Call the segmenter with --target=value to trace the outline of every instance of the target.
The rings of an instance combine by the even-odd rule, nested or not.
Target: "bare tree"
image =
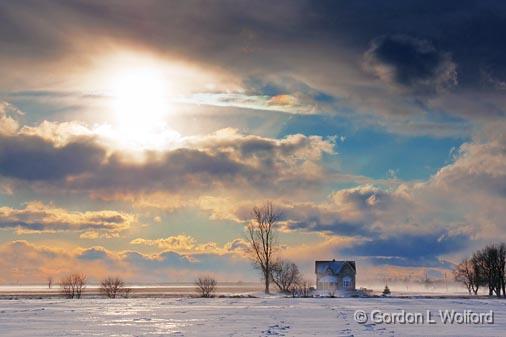
[[[272,272],[272,280],[277,286],[281,292],[286,293],[290,293],[294,287],[298,286],[302,281],[302,277],[300,272],[296,264],[286,261],[279,261],[273,265]]]
[[[53,279],[50,275],[47,279],[48,284],[48,288],[51,289],[53,284]]]
[[[201,297],[207,298],[212,297],[215,291],[216,291],[217,281],[213,278],[209,276],[205,276],[203,277],[199,277],[194,283],[196,287],[196,291],[198,292]]]
[[[506,248],[503,244],[499,246],[492,244],[477,252],[473,256],[472,260],[478,267],[483,276],[489,289],[489,296],[491,296],[495,293],[497,297],[500,297],[504,282],[505,275],[504,274],[506,258]]]
[[[457,280],[463,282],[471,293],[477,294],[479,287],[487,285],[489,292],[489,296],[495,295],[498,297],[502,296],[506,297],[506,243],[498,244],[491,244],[482,249],[475,252],[470,260],[465,260],[457,266],[454,272]]]
[[[503,296],[506,297],[506,245],[503,243],[499,245],[498,250],[498,271],[499,283],[502,290]]]
[[[68,275],[61,279],[59,283],[61,290],[61,291],[64,296],[64,297],[69,298],[69,299],[74,298],[75,294],[74,288],[72,284],[72,279],[70,275]]]
[[[66,276],[60,280],[60,285],[63,295],[67,298],[74,298],[81,299],[82,293],[86,287],[86,275],[79,273],[75,273]]]
[[[82,293],[86,287],[86,280],[87,278],[85,274],[74,274],[73,276],[75,291],[75,295],[77,299],[80,299],[82,294]]]
[[[130,293],[130,289],[125,287],[124,281],[117,277],[108,277],[101,281],[100,286],[100,292],[104,294],[107,298],[115,298],[118,296],[122,295],[127,298],[129,293]]]
[[[476,260],[470,259],[465,259],[458,265],[457,265],[454,271],[455,280],[464,284],[470,294],[472,293],[477,294],[480,286],[484,284],[483,275],[482,277],[481,272]]]
[[[247,227],[247,237],[249,244],[249,249],[251,257],[254,262],[256,267],[261,271],[265,284],[265,293],[269,295],[270,291],[269,287],[271,282],[272,270],[274,265],[275,237],[275,228],[281,216],[274,209],[273,204],[269,202],[261,207],[253,207],[253,220]]]

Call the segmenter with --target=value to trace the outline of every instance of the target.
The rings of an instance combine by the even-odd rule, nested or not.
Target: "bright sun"
[[[168,84],[160,71],[152,67],[138,67],[119,72],[113,76],[110,86],[111,101],[112,107],[116,117],[116,124],[123,136],[132,139],[142,138],[147,136],[164,125],[164,117],[170,111],[168,96]]]

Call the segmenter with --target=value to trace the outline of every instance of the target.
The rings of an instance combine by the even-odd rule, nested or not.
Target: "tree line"
[[[469,258],[464,259],[461,263],[456,266],[454,272],[456,281],[463,283],[470,294],[477,295],[480,288],[484,287],[488,287],[488,296],[506,297],[506,277],[505,273],[506,259],[506,243],[500,244],[491,244],[482,249],[477,251]]]

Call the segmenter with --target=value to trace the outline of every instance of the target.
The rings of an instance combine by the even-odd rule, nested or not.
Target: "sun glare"
[[[184,109],[181,104],[185,104],[194,93],[208,90],[216,86],[221,87],[223,83],[230,83],[228,79],[224,80],[220,73],[201,68],[182,60],[161,58],[159,56],[132,51],[116,51],[96,59],[93,71],[86,73],[84,85],[91,92],[99,92],[105,103],[107,114],[101,118],[98,128],[101,135],[111,143],[129,152],[136,151],[163,149],[176,146],[181,135],[169,125],[171,115],[180,114]]]
[[[101,96],[105,98],[105,108],[108,113],[95,128],[102,138],[112,146],[130,153],[141,153],[147,150],[160,150],[175,147],[181,138],[181,134],[172,128],[169,124],[171,115],[175,114],[177,98],[190,88],[189,84],[200,83],[195,79],[200,74],[188,66],[183,65],[174,61],[168,62],[153,56],[130,52],[117,52],[98,59],[93,71],[88,72],[86,85],[100,92]]]
[[[115,75],[111,82],[111,98],[112,107],[117,121],[117,125],[125,137],[134,138],[144,136],[160,127],[164,124],[164,117],[169,113],[168,86],[162,74],[154,68],[148,67],[140,67],[133,69],[129,69]]]

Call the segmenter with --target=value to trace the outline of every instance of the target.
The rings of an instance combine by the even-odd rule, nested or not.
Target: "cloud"
[[[220,280],[253,280],[258,278],[250,261],[234,254],[227,254],[221,255],[210,253],[200,253],[189,255],[181,255],[175,252],[167,251],[151,255],[146,255],[136,252],[131,252],[120,253],[124,260],[138,273],[145,274],[144,278],[155,280],[162,280],[166,279],[168,275],[172,275],[172,279],[192,281],[198,274],[210,274],[214,275]]]
[[[365,69],[387,83],[407,90],[419,94],[430,94],[439,92],[447,88],[457,84],[457,76],[456,65],[453,61],[449,53],[438,51],[429,41],[405,35],[395,35],[391,36],[384,36],[374,39],[371,43],[369,48],[364,55],[364,63]]]
[[[115,5],[101,1],[45,2],[30,1],[0,3],[0,95],[4,101],[0,106],[0,190],[9,198],[23,198],[22,192],[50,195],[89,197],[128,204],[138,210],[173,212],[176,208],[202,209],[213,219],[245,224],[252,206],[271,198],[283,212],[282,230],[303,235],[325,235],[341,239],[365,254],[367,241],[373,249],[391,244],[391,254],[407,249],[395,241],[424,242],[438,254],[428,255],[369,257],[399,265],[432,264],[458,250],[460,241],[471,247],[481,241],[504,238],[505,158],[504,124],[505,109],[506,49],[499,33],[505,30],[503,3],[441,5],[441,1],[389,2],[366,7],[361,1],[320,3],[280,1],[275,3],[197,2],[205,17],[195,11],[195,2],[150,2],[141,4],[127,0]],[[286,114],[339,115],[350,129],[380,127],[394,133],[465,138],[455,158],[428,180],[415,182],[379,181],[340,173],[339,165],[325,160],[335,155],[333,140],[320,137],[282,133],[296,116]],[[186,122],[191,138],[168,129],[146,142],[157,146],[136,146],[136,151],[126,151],[113,127],[103,126],[105,94],[98,92],[103,81],[117,54],[130,53],[140,62],[156,60],[155,67],[177,69],[168,77],[176,90],[172,119]],[[61,257],[103,268],[107,260],[144,271],[154,268],[160,280],[168,276],[163,269],[192,268],[200,261],[236,268],[245,262],[229,262],[244,243],[239,240],[207,248],[224,254],[207,256],[197,250],[206,243],[192,242],[192,238],[142,239],[148,237],[140,232],[138,249],[148,245],[173,251],[150,255],[134,252],[115,253],[95,247]],[[89,240],[113,236],[131,220],[108,216],[95,218],[82,212],[73,212],[45,204],[17,209],[5,206],[3,227],[19,231],[78,231],[81,238]],[[26,249],[29,262],[44,251],[19,242],[8,249]],[[322,116],[311,130],[330,133],[335,125],[327,125],[328,116]],[[15,105],[24,107],[27,125],[21,125]],[[445,234],[449,242],[438,243],[433,233]],[[488,123],[484,136],[469,136]],[[346,245],[337,240],[324,246],[341,248]],[[238,129],[222,129],[233,123],[240,125]],[[163,214],[164,223],[169,223],[170,214]]]
[[[82,239],[88,239],[92,240],[97,239],[103,236],[98,232],[96,231],[87,231],[82,233],[81,233],[79,237]]]
[[[95,136],[82,136],[81,132],[74,136],[65,135],[55,140],[52,132],[42,132],[46,136],[21,134],[2,137],[0,144],[0,175],[9,178],[15,178],[21,181],[35,181],[60,188],[99,194],[130,193],[166,191],[170,192],[209,190],[217,188],[240,189],[246,187],[255,190],[289,189],[315,188],[322,183],[328,173],[321,160],[324,154],[333,154],[333,142],[318,136],[292,135],[279,139],[240,134],[235,129],[225,129],[210,135],[182,138],[179,142],[168,148],[141,152],[141,161],[125,152],[105,147]]]
[[[338,235],[357,236],[368,236],[384,230],[383,226],[383,219],[409,205],[409,201],[404,198],[399,194],[387,192],[371,185],[365,185],[352,188],[344,189],[334,192],[326,202],[319,204],[310,203],[302,204],[294,204],[289,208],[285,208],[283,212],[287,217],[286,228],[293,230],[301,230],[330,233]]]
[[[506,143],[501,123],[490,124],[481,134],[461,146],[455,153],[452,161],[443,167],[427,180],[420,182],[399,182],[389,187],[377,187],[369,184],[335,191],[326,199],[320,202],[312,201],[300,202],[280,196],[272,201],[283,215],[281,223],[281,230],[322,234],[353,239],[355,243],[344,249],[335,248],[336,254],[362,255],[376,258],[384,264],[411,266],[430,266],[449,267],[442,259],[455,259],[456,255],[469,253],[487,241],[504,239],[504,204],[506,200],[506,165]],[[200,207],[210,213],[213,218],[230,220],[245,223],[250,220],[250,210],[255,203],[261,204],[261,200],[238,201],[234,202],[207,197],[200,200]]]
[[[112,251],[100,246],[87,248],[75,247],[71,249],[65,249],[34,244],[21,240],[7,242],[0,245],[0,253],[3,257],[0,262],[0,270],[5,271],[0,274],[1,283],[28,282],[45,282],[50,275],[56,280],[71,272],[79,271],[87,274],[89,282],[96,282],[111,274],[124,277],[127,283],[140,282],[164,282],[168,280],[187,281],[193,281],[196,276],[202,273],[213,274],[220,280],[252,280],[256,279],[256,274],[250,262],[238,255],[228,254],[200,253],[187,255],[179,254],[175,252],[167,251],[149,255],[134,251]]]
[[[503,164],[506,144],[502,128],[495,124],[468,143],[463,144],[451,162],[425,182],[406,182],[388,189],[365,185],[337,190],[322,202],[300,202],[278,198],[273,200],[283,214],[282,229],[340,237],[344,241],[324,246],[329,254],[365,257],[376,263],[387,266],[412,267],[428,266],[443,268],[449,267],[457,255],[469,253],[485,240],[496,240],[503,237],[502,219],[505,198],[503,180],[506,169]],[[232,259],[241,258],[232,248],[244,246],[243,242],[232,242],[222,246],[211,243],[199,243],[191,237],[182,235],[159,239],[136,239],[131,243],[156,247],[167,252],[148,256],[138,252],[124,252],[115,257],[125,263],[135,265],[138,270],[160,269],[164,266],[196,271],[204,270],[196,267],[199,261],[202,268],[208,263],[217,261],[219,255]],[[188,140],[187,147],[200,149],[208,154],[225,153],[235,160],[252,165],[262,161],[264,153],[284,158],[281,154],[289,154],[297,163],[296,157],[318,159],[322,152],[300,143],[313,143],[305,137],[297,137],[289,141],[273,141],[259,137],[245,136],[228,132]],[[216,219],[227,219],[243,223],[247,221],[252,204],[262,199],[253,198],[230,200],[200,196],[192,206],[199,207],[207,211]],[[106,259],[103,251],[89,250],[83,256],[96,262]],[[113,222],[120,218],[111,215],[105,218]],[[236,266],[231,261],[227,266]]]
[[[88,139],[77,140],[69,143],[61,147],[57,146],[53,143],[36,136],[28,136],[21,135],[15,136],[0,137],[0,174],[7,177],[17,178],[30,181],[44,180],[48,181],[64,179],[69,176],[76,175],[92,170],[99,166],[105,155],[104,150],[95,145]]]
[[[331,233],[337,235],[347,235],[351,236],[358,235],[366,235],[371,229],[363,222],[358,222],[344,214],[334,210],[327,205],[321,205],[310,203],[295,203],[279,207],[284,217],[283,226],[283,230],[298,231],[304,231],[326,233]]]
[[[145,270],[155,273],[163,268],[168,268],[185,269],[191,265],[192,261],[189,257],[173,252],[167,251],[152,255],[147,255],[134,251],[121,252],[122,259],[133,267],[138,270]]]
[[[300,206],[302,216],[307,214],[308,220],[293,222],[300,229],[324,230],[322,223],[333,223],[322,219],[334,219],[337,224],[344,223],[354,224],[354,228],[363,230],[354,233],[392,233],[396,231],[427,233],[433,231],[448,230],[455,234],[464,232],[475,237],[493,237],[502,233],[501,227],[502,205],[506,199],[506,142],[501,124],[495,123],[484,131],[482,136],[477,136],[471,141],[463,144],[457,151],[452,161],[437,171],[431,178],[423,182],[403,182],[396,186],[384,189],[368,185],[342,189],[333,193],[328,201],[320,204],[314,204],[310,207],[303,207],[294,203],[292,207],[295,211]],[[336,233],[347,233],[346,229],[336,226]],[[310,222],[309,218],[317,219]]]
[[[76,257],[77,259],[93,261],[96,260],[101,260],[103,261],[110,260],[109,255],[110,255],[104,248],[100,247],[93,247],[84,250],[77,255]]]
[[[424,268],[422,269],[430,268],[453,269],[456,264],[439,258],[434,256],[427,257],[423,256],[419,256],[417,257],[370,257],[363,260],[365,262],[371,265],[382,268],[381,267],[389,266],[402,267],[403,269],[410,268]],[[411,275],[411,270],[404,270],[403,275],[405,277]],[[384,269],[382,273],[385,273]]]
[[[361,185],[356,187],[335,191],[327,198],[320,202],[310,201],[298,201],[288,196],[279,195],[271,200],[281,215],[280,225],[283,231],[303,231],[332,234],[344,236],[365,236],[385,230],[384,225],[399,214],[403,214],[403,210],[413,206],[411,200],[403,193],[402,188],[398,191],[387,191],[371,185]],[[209,212],[212,219],[223,219],[243,223],[250,221],[251,217],[251,210],[254,206],[263,204],[266,199],[259,199],[233,200],[208,196],[199,198],[195,206]],[[397,225],[400,220],[396,220]]]
[[[477,137],[461,146],[451,161],[428,180],[420,182],[396,182],[391,185],[376,186],[369,184],[337,190],[321,201],[299,201],[281,194],[271,199],[282,214],[281,229],[285,231],[333,236],[354,241],[355,250],[348,249],[349,254],[365,253],[368,246],[372,257],[385,247],[385,256],[375,256],[385,264],[415,266],[427,265],[443,267],[450,265],[440,260],[471,251],[487,240],[496,240],[504,236],[502,227],[503,207],[506,198],[504,185],[506,144],[502,130],[497,123]],[[213,220],[225,220],[245,224],[250,220],[251,208],[256,204],[262,204],[266,199],[251,196],[234,198],[209,194],[200,196],[193,202],[186,201],[186,207],[197,207],[207,212]],[[251,146],[256,152],[270,147],[260,143]],[[423,242],[421,250],[413,249],[412,254],[408,251],[409,245],[414,245]],[[251,149],[245,148],[240,153],[248,153]],[[339,254],[340,250],[336,248],[335,252]]]
[[[49,276],[58,279],[68,272],[83,271],[84,265],[74,258],[74,254],[71,250],[67,250],[54,247],[48,247],[41,245],[35,245],[23,240],[20,240],[3,243],[0,247],[0,253],[3,257],[0,262],[0,270],[3,271],[0,276],[1,283],[27,283],[38,282],[45,283]],[[96,264],[91,263],[86,266],[86,272],[92,277],[107,271],[106,269]]]
[[[506,133],[493,138],[483,141],[476,139],[476,141],[463,144],[457,152],[455,162],[439,170],[431,182],[432,185],[439,188],[449,190],[458,190],[466,193],[475,194],[477,193],[506,198]],[[495,124],[496,130],[502,129],[506,125],[500,124]]]
[[[58,92],[83,90],[80,75],[86,75],[95,70],[102,60],[121,52],[136,52],[160,59],[166,64],[181,63],[204,70],[212,70],[217,81],[194,81],[194,87],[186,92],[194,103],[224,104],[299,113],[338,114],[367,125],[371,117],[392,132],[408,132],[416,128],[420,134],[431,134],[437,127],[440,134],[454,135],[462,122],[451,123],[444,118],[447,114],[473,120],[489,119],[504,115],[502,94],[495,91],[483,74],[494,74],[494,84],[504,82],[506,52],[495,32],[504,30],[504,23],[496,14],[504,11],[504,4],[463,4],[457,9],[452,6],[442,7],[435,1],[406,4],[401,1],[369,7],[354,3],[325,3],[315,6],[305,1],[266,4],[197,3],[206,13],[205,17],[194,14],[192,2],[174,4],[151,2],[141,10],[135,1],[125,1],[119,6],[98,2],[53,3],[42,5],[36,1],[29,1],[30,5],[13,3],[2,4],[0,47],[10,53],[4,53],[0,86],[16,100],[14,93],[22,91]],[[364,55],[369,70],[384,81],[372,82],[360,65]],[[440,95],[422,103],[419,97],[435,93]],[[61,80],[65,87],[44,81],[54,77]],[[131,22],[143,23],[143,30],[133,29]],[[40,17],[56,25],[48,27],[40,23]],[[68,105],[73,108],[85,103],[81,100]],[[413,11],[413,7],[423,6],[424,11]],[[458,68],[459,86],[454,88]],[[470,109],[463,100],[475,105]],[[231,26],[239,28],[235,30],[224,29]],[[22,73],[17,69],[31,69]],[[399,90],[388,90],[393,86]],[[451,93],[444,92],[451,87]]]
[[[159,239],[149,239],[137,238],[130,241],[130,244],[137,245],[155,246],[160,249],[184,254],[193,253],[191,254],[201,253],[216,254],[220,255],[232,253],[245,255],[247,244],[243,239],[236,239],[221,246],[214,242],[198,243],[196,239],[186,234],[181,234],[179,235],[171,236]]]
[[[33,201],[26,204],[24,208],[18,209],[7,207],[0,207],[0,228],[9,229],[17,229],[23,232],[29,231],[34,232],[83,231],[86,233],[95,232],[99,235],[115,235],[127,229],[136,221],[133,215],[110,210],[81,212],[77,211],[71,211],[51,205],[46,205],[37,201]]]
[[[12,135],[18,130],[19,126],[18,122],[13,118],[9,116],[8,112],[14,111],[15,112],[20,112],[11,105],[7,102],[3,101],[0,101],[0,136],[5,135]]]
[[[450,235],[444,231],[439,233],[425,234],[399,234],[381,238],[377,238],[364,241],[341,250],[341,253],[350,256],[363,256],[385,258],[395,258],[413,262],[418,261],[418,265],[422,265],[420,259],[437,261],[439,257],[447,254],[454,253],[468,246],[469,242],[469,237],[462,235]]]
[[[230,107],[243,108],[257,110],[275,111],[298,114],[314,114],[320,110],[318,105],[310,98],[304,97],[304,99],[291,94],[277,95],[272,96],[264,95],[249,95],[241,93],[198,93],[184,98],[178,99],[177,103],[183,103],[224,107]]]

